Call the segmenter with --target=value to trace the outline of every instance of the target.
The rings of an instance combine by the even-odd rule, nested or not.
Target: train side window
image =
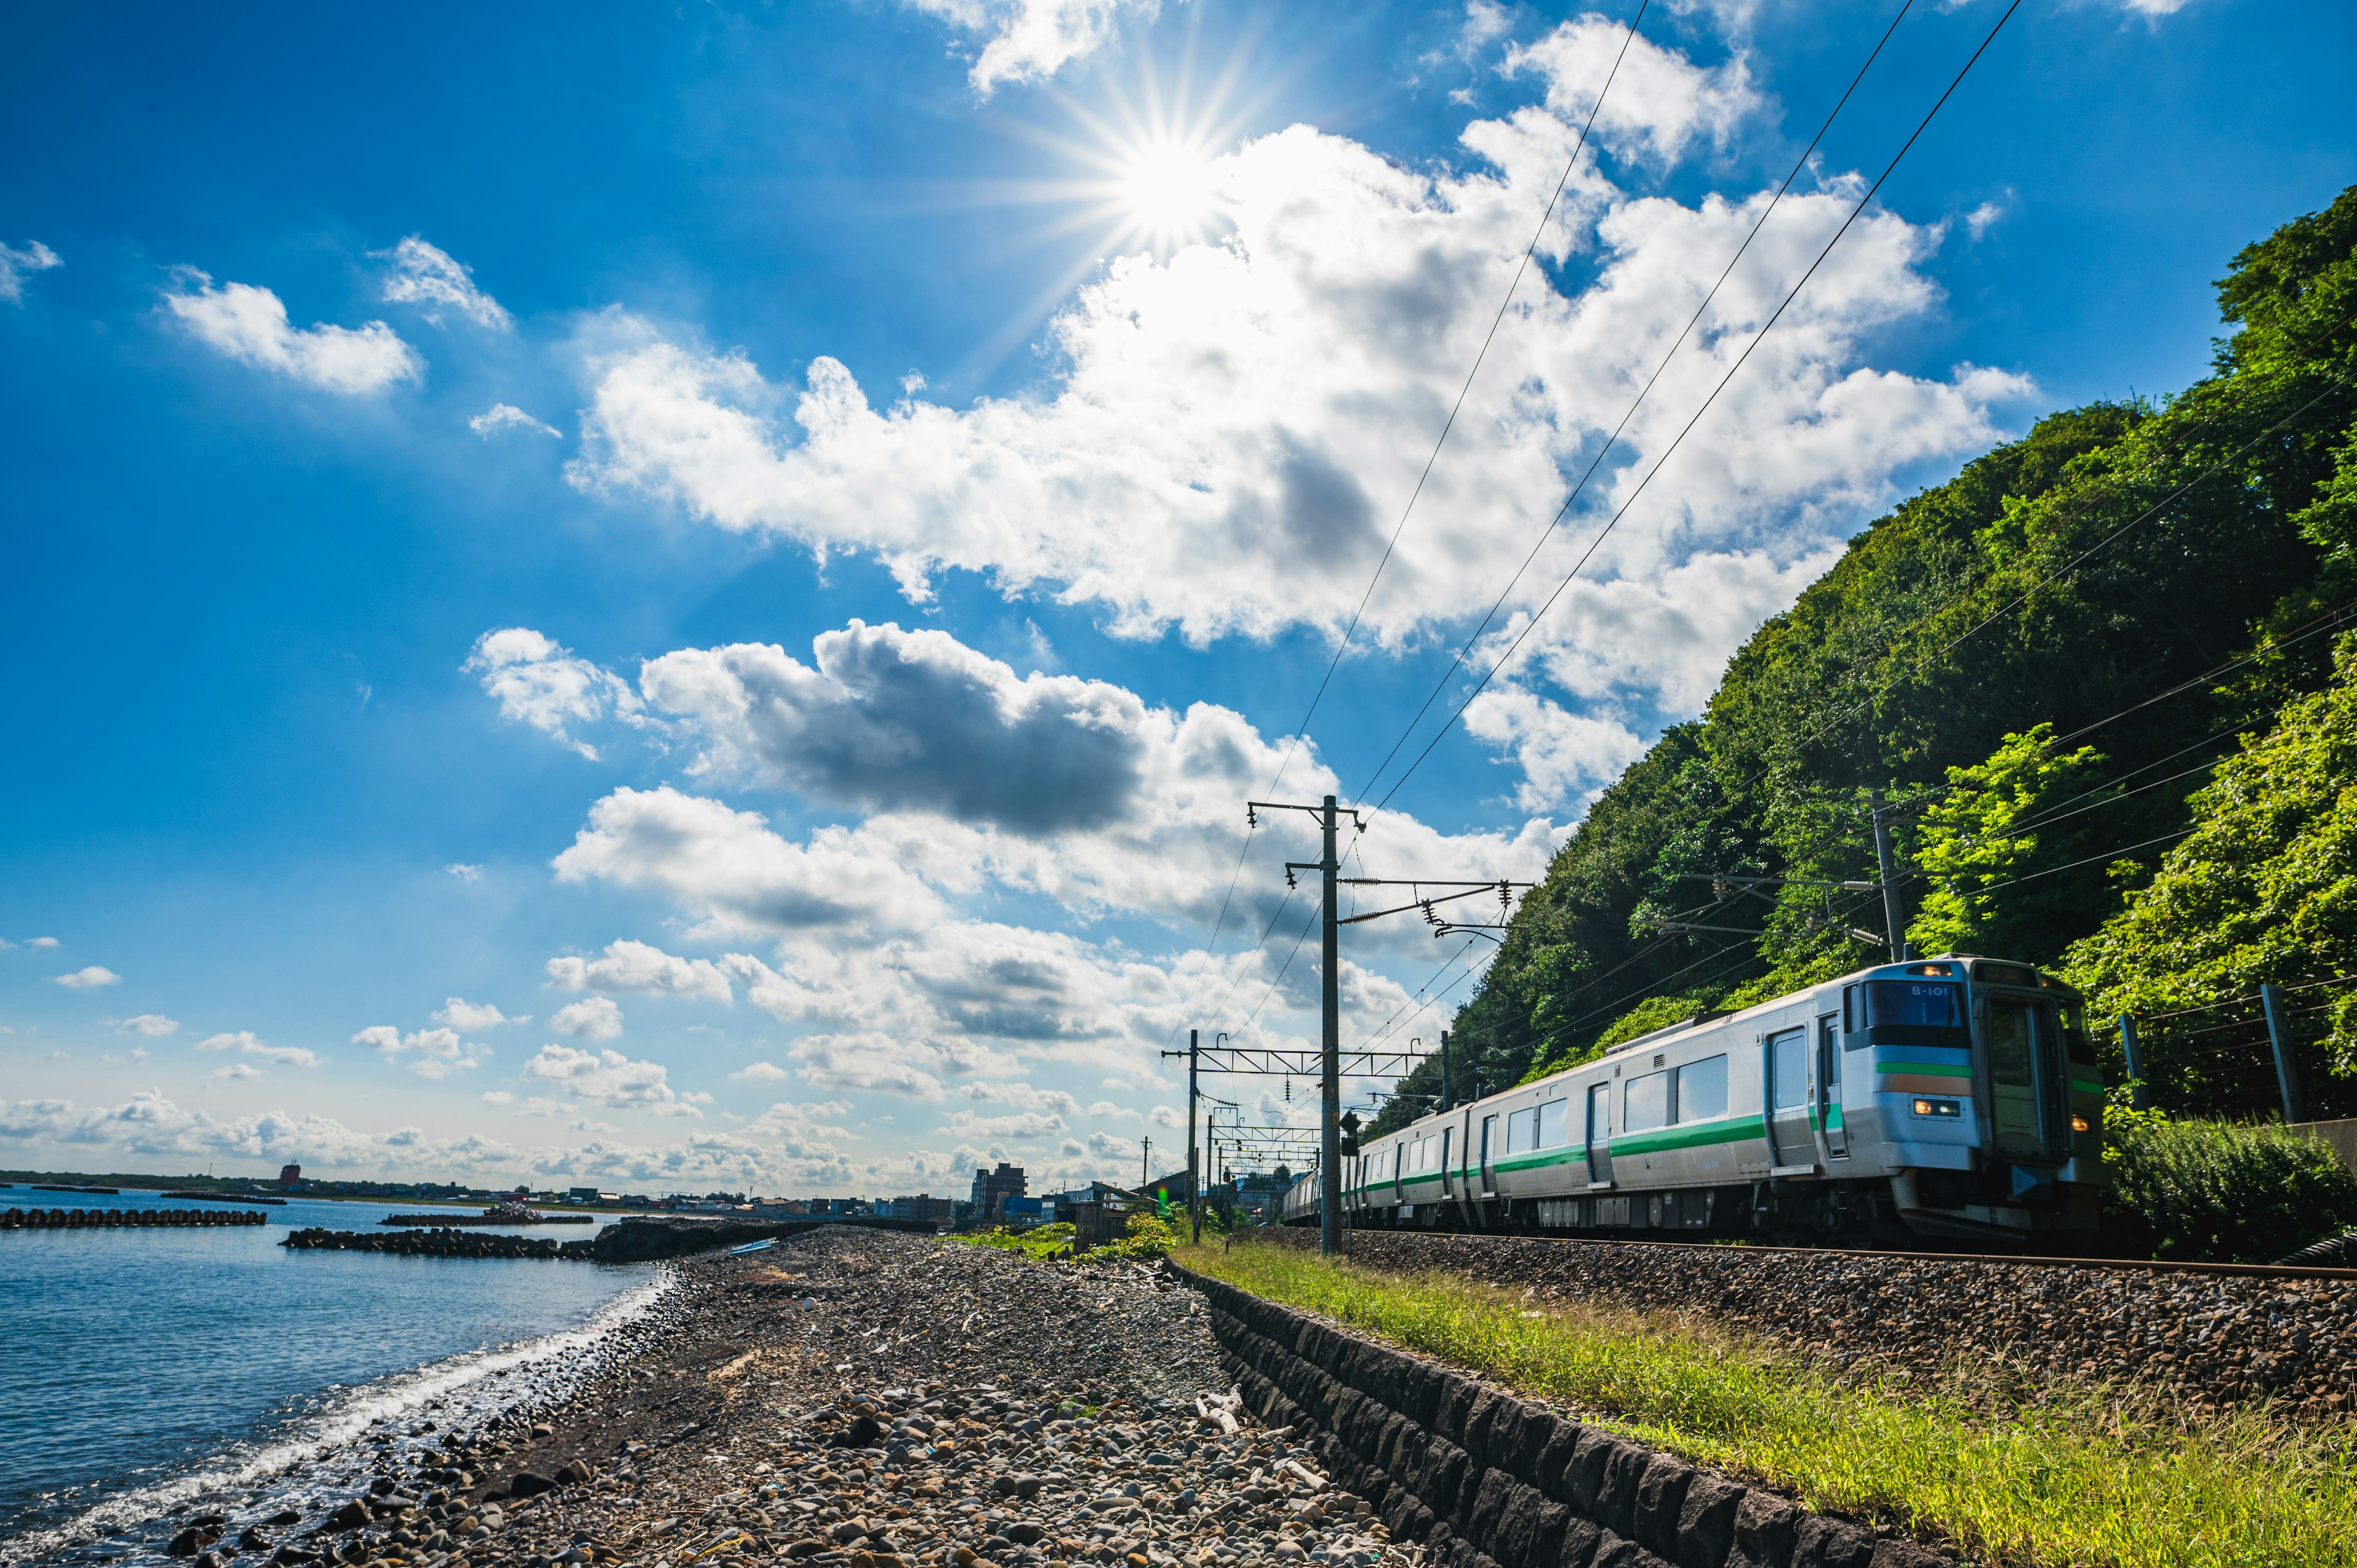
[[[1568,1141],[1568,1099],[1558,1099],[1541,1105],[1538,1110],[1537,1145],[1542,1148],[1551,1148],[1565,1145]]]
[[[1669,1124],[1671,1118],[1669,1072],[1657,1072],[1628,1079],[1624,1090],[1623,1130],[1631,1133],[1663,1127]]]
[[[1727,1105],[1728,1079],[1727,1056],[1721,1055],[1684,1065],[1676,1069],[1675,1116],[1680,1122],[1706,1120],[1726,1115]]]
[[[1842,1027],[1845,1035],[1854,1032],[1857,1026],[1854,1019],[1857,985],[1844,986],[1842,996]]]
[[[1507,1122],[1506,1153],[1510,1155],[1529,1152],[1537,1147],[1537,1112],[1534,1108],[1509,1112]]]
[[[1807,1104],[1806,1030],[1790,1029],[1771,1036],[1769,1043],[1771,1054],[1770,1071],[1771,1111],[1795,1111]]]

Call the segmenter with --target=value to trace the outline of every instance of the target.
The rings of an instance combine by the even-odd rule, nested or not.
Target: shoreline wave
[[[681,1284],[677,1269],[658,1263],[651,1278],[623,1287],[575,1328],[444,1358],[352,1386],[328,1385],[277,1416],[279,1430],[217,1454],[166,1479],[117,1490],[59,1522],[0,1537],[0,1568],[112,1563],[168,1563],[162,1546],[179,1521],[171,1517],[201,1501],[222,1512],[272,1512],[289,1506],[311,1514],[321,1498],[357,1491],[388,1455],[435,1445],[442,1430],[475,1426],[517,1406],[559,1398],[596,1370],[624,1328],[652,1314]]]

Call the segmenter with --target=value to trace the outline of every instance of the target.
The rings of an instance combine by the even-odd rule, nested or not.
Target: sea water
[[[429,1419],[441,1430],[470,1425],[505,1405],[562,1392],[602,1334],[650,1307],[670,1282],[663,1267],[547,1260],[444,1259],[286,1249],[279,1244],[294,1228],[379,1230],[381,1219],[415,1207],[296,1198],[267,1209],[264,1226],[0,1231],[0,1568],[30,1563],[80,1563],[155,1559],[178,1511],[266,1512],[355,1486],[384,1447],[434,1440],[414,1434]],[[43,1208],[236,1208],[126,1191],[119,1196],[42,1192],[0,1187],[0,1204]],[[608,1220],[594,1225],[482,1228],[569,1240],[594,1235]]]

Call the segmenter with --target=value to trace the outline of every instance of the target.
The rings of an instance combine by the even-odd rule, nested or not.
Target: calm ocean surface
[[[49,1558],[89,1563],[154,1554],[153,1517],[198,1499],[232,1510],[334,1487],[368,1457],[353,1441],[433,1411],[446,1429],[562,1382],[572,1349],[653,1302],[668,1277],[659,1267],[544,1261],[404,1258],[281,1248],[288,1230],[311,1226],[366,1231],[401,1206],[292,1199],[259,1227],[0,1232],[0,1565]],[[40,1192],[0,1187],[0,1205],[48,1208],[235,1207],[168,1202],[146,1192],[108,1196]],[[600,1224],[516,1228],[516,1233],[570,1240],[594,1235]]]

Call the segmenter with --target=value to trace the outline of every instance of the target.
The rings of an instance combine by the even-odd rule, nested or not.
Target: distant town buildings
[[[1005,1198],[1024,1197],[1028,1187],[1025,1169],[1002,1161],[993,1171],[976,1168],[970,1199],[975,1218],[984,1224],[997,1224],[1003,1221],[1003,1207]]]
[[[293,1190],[300,1184],[302,1177],[302,1171],[299,1164],[289,1164],[283,1166],[278,1177],[278,1185],[281,1190]]]

